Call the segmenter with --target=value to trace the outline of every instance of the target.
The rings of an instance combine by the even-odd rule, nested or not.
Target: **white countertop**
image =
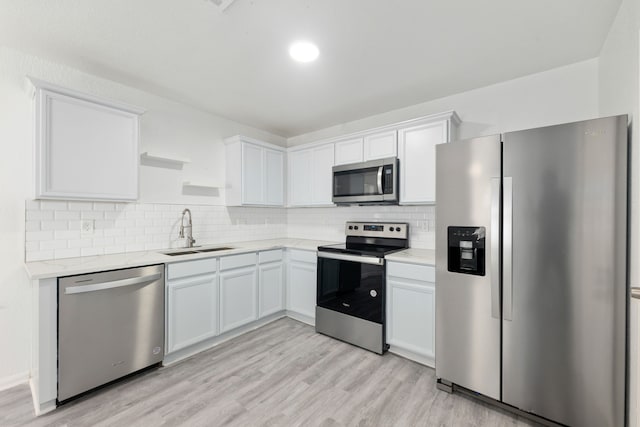
[[[427,249],[410,248],[405,250],[393,253],[385,256],[386,261],[391,261],[408,263],[435,266],[435,250]]]
[[[73,275],[148,265],[177,262],[196,259],[216,257],[263,250],[286,248],[315,251],[319,245],[335,244],[340,242],[299,239],[273,239],[255,241],[237,242],[202,246],[193,249],[228,246],[234,249],[173,256],[166,255],[162,252],[175,252],[183,250],[189,250],[189,248],[173,249],[164,249],[104,255],[60,259],[28,262],[24,264],[30,279],[40,279]]]

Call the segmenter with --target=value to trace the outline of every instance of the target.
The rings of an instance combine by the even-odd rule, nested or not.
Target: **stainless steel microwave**
[[[398,159],[395,157],[352,164],[333,166],[333,194],[332,201],[337,204],[397,204],[399,192],[398,187]]]

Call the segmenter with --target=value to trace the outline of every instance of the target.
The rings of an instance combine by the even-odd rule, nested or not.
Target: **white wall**
[[[0,48],[0,144],[3,154],[0,158],[0,389],[12,384],[26,380],[29,366],[30,306],[30,286],[24,270],[25,246],[25,202],[32,193],[32,175],[31,104],[26,91],[25,76],[28,75],[83,92],[140,106],[148,110],[141,120],[141,151],[166,152],[193,160],[182,170],[165,169],[147,166],[141,166],[141,201],[176,203],[175,210],[185,204],[223,205],[224,192],[205,195],[184,195],[180,184],[183,180],[224,182],[225,172],[223,138],[240,133],[280,145],[286,143],[283,138],[156,96],[84,73],[68,67],[5,48]]]
[[[640,137],[639,113],[640,105],[640,67],[639,63],[640,51],[640,5],[638,0],[623,0],[615,20],[600,53],[599,68],[599,104],[600,114],[604,116],[620,114],[629,114],[631,134],[631,171],[630,188],[631,200],[630,223],[631,249],[630,258],[630,286],[640,286]],[[638,311],[635,307],[631,317],[631,349],[629,365],[630,393],[629,404],[630,416],[629,423],[630,427],[640,426],[640,354],[638,350],[640,345],[638,341],[640,326],[638,322]],[[632,306],[638,307],[640,304],[633,302]]]
[[[622,114],[629,114],[631,134],[631,277],[631,286],[640,286],[640,157],[639,97],[639,89],[640,69],[639,65],[640,7],[637,0],[624,0],[602,48],[599,63],[599,113],[603,116]]]
[[[289,147],[370,128],[454,109],[463,120],[458,133],[461,139],[516,130],[593,118],[598,115],[598,58],[500,83],[428,102],[415,105],[290,138],[286,141]]]

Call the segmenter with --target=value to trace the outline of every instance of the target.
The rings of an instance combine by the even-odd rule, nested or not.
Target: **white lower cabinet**
[[[255,265],[252,266],[220,272],[220,333],[228,331],[258,319],[257,300],[258,287],[257,278],[257,269]]]
[[[218,286],[217,273],[199,275],[167,282],[167,346],[166,353],[170,353],[214,336],[218,334]]]
[[[285,297],[283,265],[282,261],[259,265],[259,318],[284,310],[284,303]]]
[[[316,253],[312,251],[290,250],[288,254],[287,293],[287,302],[286,306],[288,311],[305,316],[298,320],[305,320],[311,324],[315,319],[316,295],[317,265],[317,258]]]
[[[435,366],[435,285],[434,280],[435,272],[434,267],[393,262],[389,262],[387,267],[386,300],[386,334],[387,342],[390,346],[390,351],[406,357],[429,366]]]

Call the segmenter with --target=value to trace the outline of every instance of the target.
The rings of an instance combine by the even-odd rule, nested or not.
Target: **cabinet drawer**
[[[209,258],[203,259],[183,262],[173,263],[167,265],[167,280],[173,280],[178,278],[202,274],[213,273],[217,272],[217,258]]]
[[[220,260],[220,271],[236,268],[255,265],[257,260],[256,253],[249,253],[245,254],[242,254],[223,257]]]
[[[393,262],[389,262],[387,266],[387,275],[390,276],[428,282],[435,282],[435,267],[429,266]]]
[[[259,252],[258,256],[259,258],[259,263],[261,264],[270,262],[281,261],[283,257],[282,250],[280,249],[276,249],[278,250],[272,250]]]
[[[295,250],[291,250],[289,254],[290,260],[303,262],[312,263],[316,264],[317,260],[317,255],[315,251]]]

